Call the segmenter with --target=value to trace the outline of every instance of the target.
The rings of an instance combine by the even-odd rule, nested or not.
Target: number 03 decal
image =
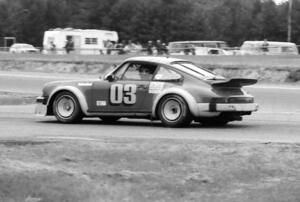
[[[110,102],[113,104],[122,104],[120,103],[129,104],[135,104],[136,102],[136,94],[137,86],[133,84],[124,84],[126,85],[118,84],[112,84],[110,90]]]

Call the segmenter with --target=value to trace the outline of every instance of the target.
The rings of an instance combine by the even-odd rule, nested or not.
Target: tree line
[[[44,31],[54,28],[64,28],[69,27],[81,29],[104,29],[118,31],[120,39],[138,41],[145,44],[148,40],[155,40],[159,39],[165,42],[180,40],[220,40],[227,41],[230,46],[240,46],[243,41],[248,40],[261,40],[265,39],[279,41],[287,41],[287,25],[288,3],[277,5],[271,0],[84,0],[0,0],[0,37],[11,36],[16,37],[18,42],[25,42],[38,46],[42,46],[43,35]],[[292,18],[293,20],[292,41],[300,45],[300,0],[294,0]],[[4,44],[0,39],[0,45]]]

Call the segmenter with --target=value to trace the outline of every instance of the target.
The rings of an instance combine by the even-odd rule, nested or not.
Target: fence
[[[299,44],[295,50],[290,47],[282,46],[283,47],[273,46],[268,46],[267,51],[260,47],[256,47],[251,49],[240,49],[240,47],[232,47],[223,49],[219,48],[207,47],[197,47],[175,48],[170,48],[158,49],[154,46],[152,49],[146,48],[133,49],[127,50],[123,48],[115,48],[107,49],[109,48],[99,49],[81,49],[77,48],[69,52],[65,49],[44,49],[41,47],[36,47],[36,51],[23,49],[11,51],[9,47],[0,47],[0,52],[5,53],[31,53],[35,52],[37,54],[62,55],[67,54],[92,55],[127,55],[125,54],[132,55],[295,55],[299,54],[300,50],[300,46]]]

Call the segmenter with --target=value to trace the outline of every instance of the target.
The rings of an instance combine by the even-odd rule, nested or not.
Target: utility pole
[[[292,38],[291,40],[292,30],[292,12],[293,0],[289,0],[289,4],[288,15],[288,25],[287,40],[289,42],[291,42]]]

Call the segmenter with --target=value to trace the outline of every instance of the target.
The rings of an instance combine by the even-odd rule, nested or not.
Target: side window
[[[126,70],[129,65],[129,63],[126,63],[124,64],[114,73],[116,80],[120,80],[122,76]]]
[[[180,74],[174,71],[164,67],[159,67],[159,68],[155,76],[154,75],[154,80],[173,80],[180,79],[183,77]]]
[[[135,63],[131,63],[128,67],[122,78],[124,80],[141,80],[148,81],[152,80],[154,73],[156,69],[156,65],[149,64]]]

